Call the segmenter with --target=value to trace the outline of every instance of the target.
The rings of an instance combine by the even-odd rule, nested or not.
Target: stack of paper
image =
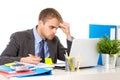
[[[52,70],[47,68],[43,68],[31,66],[27,66],[29,67],[29,70],[25,71],[16,71],[9,66],[7,65],[0,65],[0,74],[5,76],[8,77],[14,77],[12,76],[19,77],[26,77],[33,76],[46,75],[51,75],[52,74]],[[30,69],[33,68],[34,67],[34,69]]]

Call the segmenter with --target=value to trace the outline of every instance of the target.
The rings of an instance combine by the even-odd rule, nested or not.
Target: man
[[[0,57],[0,64],[3,64],[15,61],[25,62],[26,63],[37,64],[43,60],[39,54],[43,54],[39,52],[40,41],[44,40],[44,56],[52,59],[53,63],[56,63],[57,61],[57,59],[64,60],[65,60],[64,54],[65,52],[65,50],[63,46],[60,42],[57,36],[55,36],[56,30],[59,28],[64,32],[67,38],[68,49],[68,53],[70,51],[71,43],[72,38],[70,33],[69,24],[63,21],[62,17],[61,16],[58,11],[52,8],[47,8],[43,10],[42,10],[39,15],[38,24],[35,28],[24,31],[13,33],[10,38],[10,41],[6,48],[2,53]],[[35,55],[35,57],[32,56]]]

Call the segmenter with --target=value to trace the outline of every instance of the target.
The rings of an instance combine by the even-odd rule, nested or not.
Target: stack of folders
[[[14,62],[13,63],[9,63],[2,65],[0,65],[0,75],[2,75],[8,77],[20,77],[18,78],[24,77],[37,76],[48,75],[52,75],[52,69],[44,68],[45,67],[41,68],[43,67],[39,68],[41,67],[36,67],[32,65],[26,65],[22,63],[18,62],[20,63],[16,62],[18,63]]]

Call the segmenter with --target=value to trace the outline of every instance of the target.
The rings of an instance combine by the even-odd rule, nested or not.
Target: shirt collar
[[[37,26],[33,28],[33,32],[36,44],[37,43],[39,43],[42,39],[39,35],[36,29],[37,27]]]

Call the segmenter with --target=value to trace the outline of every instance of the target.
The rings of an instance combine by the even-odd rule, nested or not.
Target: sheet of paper
[[[55,66],[57,66],[61,67],[65,66],[65,61],[57,60],[57,63],[53,65]]]
[[[54,66],[55,65],[51,65],[43,63],[39,63],[37,66],[37,67],[42,68],[53,68]]]

